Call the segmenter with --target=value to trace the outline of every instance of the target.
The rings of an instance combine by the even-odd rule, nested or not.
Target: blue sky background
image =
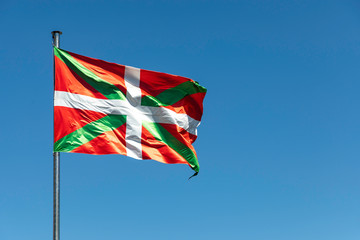
[[[61,154],[61,240],[134,239],[181,240],[185,239],[308,240],[328,239],[360,240],[360,161],[359,93],[360,83],[360,2],[347,0],[329,1],[59,1],[15,1],[3,1],[0,5],[0,71],[1,75],[0,186],[0,240],[52,239],[52,107],[53,69],[51,38],[51,30],[62,30],[61,47],[72,52],[117,63],[190,77],[208,89],[202,123],[198,130],[199,136],[195,144],[201,167],[199,176],[187,181],[192,171],[187,165],[167,165],[152,161],[137,161],[120,155],[96,156],[77,154]]]

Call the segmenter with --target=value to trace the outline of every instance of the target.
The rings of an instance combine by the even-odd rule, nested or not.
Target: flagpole
[[[60,192],[60,153],[58,152],[53,152],[53,240],[60,240],[60,233],[59,229],[60,225]],[[60,44],[60,35],[63,33],[60,31],[52,31],[53,45],[59,48]],[[54,78],[54,86],[55,84],[55,62],[54,64],[53,74]]]

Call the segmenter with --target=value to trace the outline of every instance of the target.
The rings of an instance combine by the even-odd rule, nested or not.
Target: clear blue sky
[[[0,186],[0,240],[52,239],[52,102],[53,72],[51,30],[62,30],[61,47],[72,52],[117,63],[190,77],[208,89],[202,122],[198,130],[199,136],[195,144],[201,167],[199,176],[187,181],[192,171],[187,165],[167,165],[152,161],[137,161],[120,155],[98,156],[79,154],[61,154],[61,240],[84,240],[147,239],[166,240],[201,239],[292,240],[360,240],[360,125],[359,96],[360,80],[360,5],[358,1],[341,0],[335,1],[66,1],[3,1],[0,5],[0,71],[1,75]]]

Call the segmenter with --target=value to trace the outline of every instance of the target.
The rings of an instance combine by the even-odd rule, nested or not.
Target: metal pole
[[[58,152],[53,152],[53,240],[60,240],[60,233],[59,229],[60,225],[60,153]],[[52,31],[53,45],[59,48],[60,44],[60,35],[63,33],[60,31]],[[55,62],[54,64],[54,85],[55,83]]]

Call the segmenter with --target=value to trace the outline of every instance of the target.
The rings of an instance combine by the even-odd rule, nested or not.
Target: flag
[[[83,56],[54,47],[55,77],[54,108],[54,152],[68,152],[92,154],[121,154],[137,159],[152,159],[164,163],[173,164],[178,163],[187,164],[196,172],[200,171],[197,156],[192,144],[197,139],[197,128],[200,123],[203,111],[203,100],[207,90],[191,79],[175,75],[146,70],[118,64]]]

